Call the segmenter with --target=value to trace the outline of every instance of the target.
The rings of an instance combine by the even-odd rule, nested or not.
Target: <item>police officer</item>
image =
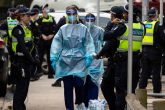
[[[10,56],[10,60],[11,64],[10,73],[8,77],[8,84],[14,84],[15,82],[13,79],[14,75],[13,77],[14,68],[13,64],[12,64],[14,56],[14,52],[13,52],[11,43],[12,41],[11,33],[13,28],[18,24],[18,22],[15,15],[16,8],[9,8],[8,11],[8,16],[6,20],[0,25],[0,31],[4,31],[8,34],[5,36],[4,35],[5,42]]]
[[[144,89],[147,87],[147,83],[149,74],[153,75],[152,76],[153,90],[154,93],[160,93],[162,88],[161,85],[161,79],[160,75],[161,65],[162,47],[161,42],[163,41],[161,33],[163,33],[162,27],[159,25],[159,21],[157,20],[158,16],[158,11],[153,8],[148,11],[148,21],[147,19],[144,23],[146,28],[146,35],[145,35],[143,40],[142,55],[142,71],[139,84],[139,88]]]
[[[5,37],[5,41],[6,43],[8,47],[11,42],[11,33],[12,29],[16,26],[18,22],[15,17],[15,14],[16,8],[9,8],[8,11],[8,16],[6,20],[1,24],[0,28],[1,32],[2,30],[5,31],[6,31],[7,35],[6,39]]]
[[[125,19],[125,21],[126,31],[124,32],[122,36],[119,37],[120,43],[114,58],[116,59],[115,64],[115,77],[116,95],[116,109],[119,110],[124,110],[125,108],[126,103],[125,99],[127,92],[127,73],[128,55],[128,35],[129,31],[128,24]],[[133,13],[133,37],[132,35],[133,41],[132,40],[133,48],[132,46],[133,56],[133,65],[132,88],[132,92],[135,93],[135,90],[137,86],[137,84],[139,80],[140,64],[140,50],[142,45],[142,41],[145,33],[145,28],[143,24],[138,21],[139,15],[138,17],[138,12],[139,12],[137,8],[135,7],[134,6]],[[125,7],[124,9],[126,9]],[[128,11],[127,9],[126,11]]]
[[[42,15],[37,21],[39,29],[41,32],[41,37],[39,43],[39,57],[42,65],[43,59],[43,57],[45,53],[47,54],[48,68],[48,78],[53,78],[54,71],[53,70],[50,64],[50,48],[52,40],[56,32],[56,23],[54,19],[51,15],[48,14],[48,5],[47,3],[44,7],[43,5],[42,11]],[[41,65],[40,67],[40,72],[41,70]]]
[[[162,63],[162,75],[165,75],[165,45],[163,48]],[[164,29],[163,33],[165,36],[165,17],[163,15],[163,31]]]
[[[120,7],[116,6],[112,7],[110,12],[111,14],[111,20],[107,25],[105,29],[104,36],[104,41],[106,41],[105,45],[104,46],[101,51],[97,54],[96,58],[104,57],[108,57],[108,66],[106,70],[103,75],[103,81],[102,79],[101,89],[104,96],[108,103],[109,109],[112,110],[116,110],[115,103],[115,94],[114,90],[115,82],[115,73],[114,69],[115,64],[113,59],[114,53],[115,53],[117,48],[119,45],[119,40],[117,38],[123,35],[126,30],[126,26],[121,22],[119,21],[123,18],[122,13],[122,11]]]
[[[38,23],[37,25],[36,20],[40,19],[39,18],[39,9],[37,8],[32,8],[31,13],[30,19],[31,18],[29,25],[34,36],[34,41],[36,49],[36,50],[32,52],[33,57],[39,57],[38,52],[38,48],[39,40],[41,36],[41,33],[38,28]],[[39,71],[40,65],[34,65],[32,68],[31,76],[32,74],[31,79],[31,81],[34,81],[39,79],[43,74],[43,73]]]
[[[14,63],[16,66],[17,64],[16,69],[17,71],[15,72],[16,78],[16,89],[14,94],[13,103],[13,110],[26,110],[26,106],[25,106],[24,102],[26,98],[28,91],[29,84],[30,80],[30,70],[31,66],[33,63],[37,63],[38,61],[32,57],[31,52],[33,49],[33,36],[32,32],[29,28],[28,26],[30,21],[30,14],[29,9],[24,6],[24,7],[19,8],[17,11],[17,20],[19,21],[18,25],[13,28],[12,33],[12,48],[15,54]]]

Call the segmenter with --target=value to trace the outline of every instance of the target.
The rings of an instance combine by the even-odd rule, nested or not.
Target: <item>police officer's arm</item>
[[[155,24],[154,31],[154,36],[157,36],[155,37],[154,37],[155,43],[156,41],[158,45],[159,43],[162,47],[162,43],[164,46],[165,40],[165,38],[163,34],[163,26],[160,26],[160,22],[159,21]]]
[[[53,36],[58,32],[57,25],[55,20],[53,16],[53,28],[52,26],[53,30]]]
[[[8,31],[6,30],[8,30],[7,21],[5,20],[0,26],[0,30]]]
[[[39,19],[35,21],[35,23],[37,26],[41,35],[42,34],[44,33],[41,31],[42,29],[41,30],[42,26],[41,28],[42,23],[42,19],[44,18],[40,17]]]
[[[38,27],[38,25],[36,21],[33,22],[32,21],[30,27],[32,32],[35,38],[36,37],[40,37],[41,35],[41,33]]]
[[[98,53],[96,58],[100,59],[98,58],[102,57],[109,57],[113,56],[113,55],[117,48],[119,44],[119,41],[116,39],[111,39],[110,41],[106,41],[103,47],[99,53]]]
[[[5,20],[0,26],[0,33],[4,35],[1,36],[5,37],[5,35],[7,35],[8,26],[7,25],[7,21]]]
[[[46,37],[43,33],[42,28],[42,23],[43,17],[40,17],[37,21],[36,19],[36,24],[39,26],[37,26],[41,35],[41,38]]]
[[[25,42],[24,37],[25,37],[23,29],[19,28],[14,28],[12,32],[13,36],[16,38],[19,45],[19,47],[22,51],[25,56],[29,61],[34,62],[34,60],[27,48],[26,49]]]
[[[104,41],[107,41],[113,39],[111,38],[116,38],[121,36],[122,35],[123,35],[126,30],[126,27],[124,23],[119,23],[119,24],[112,28],[115,28],[110,30],[109,29],[110,26],[109,25],[107,29],[107,27],[105,28],[104,37]],[[111,25],[112,25],[112,24],[111,23]]]
[[[140,24],[143,26],[144,30],[144,37],[146,33],[145,23],[144,25],[144,23],[140,21]]]

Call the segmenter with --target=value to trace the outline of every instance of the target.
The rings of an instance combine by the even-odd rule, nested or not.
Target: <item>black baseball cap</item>
[[[42,6],[42,11],[44,8],[48,8],[49,6],[50,5],[46,4]]]
[[[148,12],[148,16],[156,16],[157,14],[157,10],[155,8],[151,8]]]
[[[123,12],[122,8],[119,6],[113,6],[110,10],[111,15],[112,14],[121,15]]]
[[[127,4],[123,6],[123,11],[124,13],[128,13],[129,6],[127,5],[129,4]]]
[[[123,11],[123,13],[129,13],[129,5],[127,3],[125,6],[121,7]],[[134,15],[138,15],[140,12],[141,14],[141,12],[138,7],[134,6],[133,7],[133,13]]]
[[[17,12],[18,14],[22,14],[31,15],[32,14],[30,10],[28,9],[30,8],[22,7],[20,8],[19,8]]]
[[[16,8],[10,8],[9,7],[8,12],[15,12],[16,10]]]
[[[32,8],[31,11],[31,15],[39,14],[39,9],[37,8]]]

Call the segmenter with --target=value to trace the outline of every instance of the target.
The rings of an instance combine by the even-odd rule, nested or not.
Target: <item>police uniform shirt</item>
[[[25,60],[32,62],[34,62],[34,60],[31,55],[29,51],[26,46],[24,38],[25,38],[25,34],[23,28],[19,25],[18,25],[15,27],[14,28],[12,32],[12,34],[17,40],[18,44],[17,45],[16,52],[19,52],[24,54],[25,58]]]
[[[162,36],[163,29],[161,25],[160,27],[160,22],[158,21],[155,25],[154,29],[153,38],[153,44],[155,47],[162,48],[161,43],[164,38],[164,36]],[[150,21],[148,22],[153,22],[151,21]]]
[[[38,24],[37,25],[36,21],[32,21],[32,19],[29,24],[29,26],[35,38],[38,39],[41,35],[41,33],[37,26]]]
[[[50,15],[48,15],[48,18],[45,18],[41,16],[36,22],[37,22],[40,32],[45,35],[55,34],[57,31],[57,26],[55,21],[53,17],[51,15],[52,19],[50,22],[43,22],[43,19],[47,19],[48,20],[49,19]]]
[[[106,27],[105,29],[104,36],[104,41],[106,41],[106,42],[99,54],[99,56],[112,56],[112,55],[116,50],[119,45],[120,42],[117,38],[121,36],[125,33],[126,29],[126,27],[124,23],[121,23],[117,24],[117,25],[110,22],[109,22]]]
[[[0,30],[3,30],[7,32],[8,28],[7,24],[7,20],[3,20],[5,21],[0,25]]]
[[[113,39],[111,38],[116,38],[121,36],[122,35],[123,35],[126,30],[126,27],[124,23],[114,24],[110,22],[109,22],[105,29],[104,36],[104,41],[107,41]]]

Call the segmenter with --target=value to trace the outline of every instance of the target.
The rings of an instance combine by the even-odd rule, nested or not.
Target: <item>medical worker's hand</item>
[[[87,68],[90,67],[91,64],[93,59],[93,56],[87,56],[86,58],[85,56],[86,66]]]

